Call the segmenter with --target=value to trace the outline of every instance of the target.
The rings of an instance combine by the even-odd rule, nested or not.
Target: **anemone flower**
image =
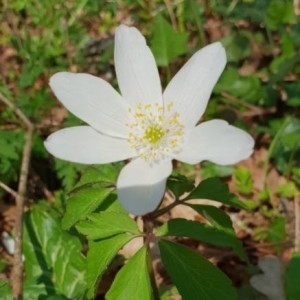
[[[172,173],[172,159],[193,165],[206,160],[222,165],[234,164],[249,157],[253,151],[254,142],[252,137],[241,129],[231,126],[225,120],[216,119],[197,124],[204,112],[213,88],[226,64],[226,55],[222,44],[218,42],[213,43],[196,52],[174,77],[162,93],[158,70],[153,56],[142,35],[136,28],[122,25],[116,29],[114,55],[115,67],[120,93],[115,90],[111,85],[102,79],[88,74],[64,72],[59,72],[51,77],[50,85],[55,95],[69,111],[85,122],[87,126],[78,126],[62,129],[50,135],[45,142],[46,149],[55,157],[65,160],[85,164],[102,164],[131,159],[120,172],[117,182],[118,200],[127,211],[136,215],[143,215],[156,209],[164,195],[167,177]]]

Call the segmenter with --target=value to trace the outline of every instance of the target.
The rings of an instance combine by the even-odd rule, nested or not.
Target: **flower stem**
[[[144,241],[147,247],[147,263],[150,279],[152,290],[152,299],[155,300],[160,300],[160,298],[158,288],[156,283],[154,271],[152,263],[152,258],[150,246],[150,242],[154,240],[153,229],[153,219],[150,214],[149,214],[142,217],[143,219],[144,227],[143,232],[144,230]]]

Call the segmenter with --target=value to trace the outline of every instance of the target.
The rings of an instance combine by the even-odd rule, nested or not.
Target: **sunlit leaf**
[[[128,242],[132,239],[132,236],[125,234],[120,234],[101,240],[89,240],[89,250],[87,254],[87,275],[88,297],[92,299],[95,295],[95,291],[97,287],[97,283],[100,281],[101,277],[105,271],[112,260],[120,249]]]
[[[148,263],[148,255],[146,246],[143,246],[122,268],[118,273],[110,289],[106,295],[106,300],[124,300],[135,299],[152,300],[152,290],[149,276]]]
[[[152,33],[151,46],[152,51],[156,59],[157,65],[162,66],[168,66],[172,60],[182,54],[186,52],[186,44],[188,36],[186,32],[179,33],[175,31],[172,27],[161,15],[157,15],[154,21],[154,25]]]
[[[88,239],[100,239],[109,237],[117,234],[124,233],[129,233],[133,235],[137,235],[141,233],[138,228],[136,222],[125,213],[119,213],[111,211],[101,211],[101,212],[88,215],[88,220],[80,222],[76,227],[79,232],[87,236]]]
[[[94,211],[105,199],[109,194],[111,190],[107,188],[95,187],[91,187],[80,190],[72,196],[67,200],[67,205],[66,212],[62,221],[62,228],[67,229],[73,225],[78,221],[85,218],[88,214]]]

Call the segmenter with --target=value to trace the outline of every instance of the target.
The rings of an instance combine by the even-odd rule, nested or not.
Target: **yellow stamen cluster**
[[[131,147],[132,147],[137,151],[138,155],[146,161],[154,162],[164,158],[167,156],[180,150],[180,146],[183,138],[183,126],[180,122],[178,113],[172,111],[173,107],[173,103],[171,102],[165,107],[163,107],[157,103],[147,104],[138,103],[136,109],[129,109],[130,117],[130,121],[127,125],[129,129],[128,141]]]

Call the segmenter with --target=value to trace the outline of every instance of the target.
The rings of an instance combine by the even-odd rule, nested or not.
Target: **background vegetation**
[[[291,266],[292,251],[300,249],[299,224],[300,145],[300,29],[299,6],[291,0],[193,0],[111,1],[71,0],[65,1],[3,0],[0,9],[1,24],[0,45],[0,93],[19,107],[35,126],[29,174],[25,221],[25,265],[27,277],[25,284],[28,299],[38,299],[38,295],[61,295],[61,299],[80,299],[85,288],[84,259],[80,251],[83,242],[75,231],[66,231],[61,228],[60,221],[65,212],[67,196],[86,167],[81,165],[68,163],[51,157],[44,148],[43,141],[52,132],[63,127],[80,124],[80,120],[66,111],[57,101],[49,89],[48,80],[54,72],[65,70],[90,73],[104,78],[117,88],[113,60],[113,38],[115,27],[122,23],[138,27],[146,37],[156,59],[164,86],[191,55],[206,44],[218,40],[222,42],[226,49],[228,60],[226,68],[214,90],[204,119],[221,118],[247,130],[256,140],[255,153],[250,159],[234,167],[221,167],[205,162],[200,167],[178,164],[174,174],[183,173],[189,178],[205,179],[215,176],[221,177],[248,207],[249,212],[234,210],[227,211],[233,220],[238,236],[244,244],[253,264],[268,254],[276,254],[284,266],[290,263],[290,267],[286,273],[287,278],[292,278],[295,267]],[[25,133],[24,127],[11,109],[0,102],[0,182],[12,189],[17,190]],[[231,255],[230,259],[224,260],[224,253],[204,245],[204,251],[208,257],[213,257],[217,263],[233,281],[240,294],[240,299],[264,299],[262,295],[252,289],[247,280],[256,271],[248,269]],[[15,208],[13,195],[0,188],[0,229],[13,235]],[[2,247],[0,265],[1,277],[4,289],[10,274],[11,258]],[[170,294],[176,294],[165,275],[160,274],[165,299],[172,299]],[[99,296],[105,293],[113,275],[113,270],[98,291]],[[104,168],[99,168],[106,178],[113,178],[117,172]],[[287,283],[288,299],[300,299],[295,297],[297,291]],[[42,256],[29,255],[37,245]],[[35,279],[43,274],[47,277],[40,285]],[[33,231],[39,243],[35,243],[29,237]],[[66,264],[73,267],[62,274],[61,270]],[[51,255],[55,249],[59,249],[57,256]],[[45,275],[51,269],[53,278]],[[199,250],[199,244],[192,244],[194,248]],[[59,282],[52,279],[57,276],[61,278]],[[74,275],[79,281],[73,282]]]

